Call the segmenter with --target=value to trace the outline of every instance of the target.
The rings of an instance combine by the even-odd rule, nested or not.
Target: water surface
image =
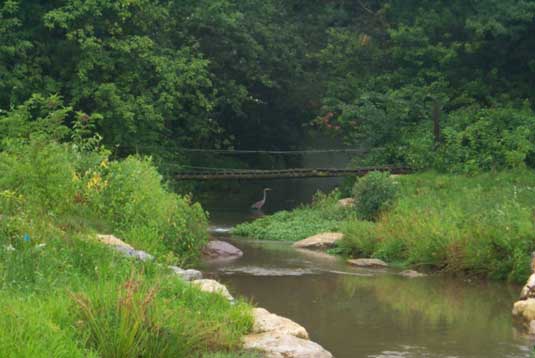
[[[515,357],[529,357],[529,343],[513,326],[511,319],[511,305],[518,294],[517,288],[501,284],[462,281],[438,276],[413,279],[402,277],[395,272],[359,269],[350,267],[334,258],[320,254],[294,250],[288,243],[259,242],[240,239],[231,241],[245,252],[241,259],[218,266],[206,267],[209,271],[227,285],[233,294],[245,297],[275,313],[291,318],[305,327],[313,339],[329,350],[338,358],[351,357],[415,357],[443,358],[450,357],[485,357],[492,358]]]
[[[273,312],[291,318],[305,327],[313,340],[319,343],[339,358],[495,358],[530,357],[530,341],[514,327],[511,316],[512,304],[518,296],[519,288],[502,283],[494,283],[447,278],[439,275],[414,279],[402,277],[396,271],[359,269],[348,266],[337,258],[326,254],[292,249],[291,243],[258,241],[230,237],[228,230],[237,223],[254,219],[255,215],[248,211],[249,202],[254,202],[265,184],[249,182],[234,193],[221,192],[209,203],[203,203],[211,213],[212,235],[229,240],[244,251],[244,256],[240,259],[215,266],[206,265],[205,270],[228,286],[233,295],[244,297]],[[309,181],[269,182],[275,190],[267,207],[268,212],[294,207],[301,202],[309,201],[316,187]],[[324,188],[333,182],[323,182]]]

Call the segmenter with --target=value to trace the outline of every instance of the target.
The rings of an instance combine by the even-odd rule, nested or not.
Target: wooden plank
[[[220,180],[243,179],[247,180],[262,179],[278,179],[301,178],[306,178],[354,176],[362,176],[373,171],[387,171],[393,174],[406,174],[412,171],[406,167],[380,166],[382,167],[370,167],[351,169],[323,168],[299,168],[279,170],[237,170],[214,172],[210,173],[204,172],[185,172],[174,175],[177,180]]]

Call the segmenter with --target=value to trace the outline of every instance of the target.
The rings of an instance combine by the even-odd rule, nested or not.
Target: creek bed
[[[245,253],[242,258],[222,264],[207,266],[203,269],[228,286],[233,295],[244,297],[274,313],[290,318],[306,328],[313,339],[339,358],[495,358],[530,357],[532,343],[513,325],[511,313],[512,304],[518,297],[520,288],[502,283],[460,280],[437,275],[421,278],[405,278],[390,270],[368,270],[351,267],[333,256],[294,249],[289,242],[267,242],[230,237],[229,228],[240,222],[253,219],[245,203],[254,201],[262,185],[249,185],[254,192],[245,186],[234,196],[227,191],[221,192],[217,205],[207,205],[211,213],[212,235],[231,242]],[[292,193],[305,187],[296,181],[292,187],[283,182],[270,184],[276,196],[267,211],[274,211],[293,207],[304,200]],[[310,197],[307,193],[301,197]]]
[[[529,341],[513,327],[511,316],[511,305],[518,294],[518,288],[496,283],[469,282],[437,276],[412,279],[403,277],[392,271],[381,271],[352,268],[335,258],[318,253],[294,250],[289,243],[252,241],[226,238],[245,252],[242,258],[226,263],[205,267],[208,271],[226,284],[234,295],[245,297],[275,313],[285,316],[303,325],[309,332],[311,339],[321,344],[339,358],[358,358],[362,357],[387,358],[413,358],[479,357],[483,358],[530,357]]]

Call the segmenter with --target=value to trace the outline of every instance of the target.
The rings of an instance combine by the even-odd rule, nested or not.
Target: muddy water
[[[228,263],[205,267],[206,271],[226,284],[234,295],[244,297],[273,312],[290,318],[306,327],[313,340],[321,344],[339,358],[421,358],[479,357],[483,358],[530,357],[530,342],[515,329],[511,317],[511,306],[518,294],[519,288],[497,283],[472,282],[438,276],[414,279],[402,278],[397,272],[358,269],[350,267],[332,256],[293,249],[290,243],[264,242],[230,237],[226,230],[238,222],[255,218],[247,209],[250,193],[243,197],[233,195],[233,200],[220,200],[212,209],[213,235],[229,240],[244,251],[244,257]],[[292,199],[291,193],[280,197]]]

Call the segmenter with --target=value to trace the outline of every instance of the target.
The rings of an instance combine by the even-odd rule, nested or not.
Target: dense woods
[[[296,280],[312,272],[319,294],[306,295],[298,283],[281,310],[296,308],[318,321],[342,347],[357,336],[359,322],[365,342],[381,328],[386,349],[367,356],[378,356],[416,346],[419,356],[460,356],[450,347],[459,339],[448,335],[445,317],[433,300],[451,295],[464,321],[473,321],[471,306],[465,306],[457,287],[444,296],[440,273],[521,283],[530,275],[530,255],[535,249],[535,0],[0,0],[0,352],[8,357],[182,357],[227,358],[255,357],[242,338],[273,333],[272,349],[291,349],[309,335],[300,325],[296,334],[266,328],[280,323],[265,323],[247,300],[232,297],[218,281],[200,279],[199,263],[214,237],[239,241],[238,234],[253,239],[296,241],[326,234],[330,253],[348,259],[383,260],[381,268],[390,265],[386,301],[397,310],[364,305],[362,292],[373,293],[367,276],[346,269],[321,271],[313,261],[294,261],[289,246],[273,255],[293,269],[272,267],[261,275],[263,265],[271,265],[256,246],[250,256],[256,262],[236,277],[256,271],[261,293],[285,300],[280,278]],[[300,182],[278,181],[283,189],[266,199],[266,182],[263,201],[249,212],[248,188],[237,180],[219,187],[222,218],[235,227],[211,227],[216,222],[188,191],[214,197],[216,184],[175,183],[171,180],[174,171],[194,169],[302,167],[307,162],[301,155],[275,156],[265,152],[317,149],[328,146],[356,153],[349,166],[391,165],[410,169],[411,175],[393,177],[386,173],[372,173],[364,178],[349,178],[336,191],[317,194],[310,205],[298,193]],[[424,306],[396,286],[403,267],[430,272],[442,291],[418,284]],[[485,339],[511,350],[529,347],[515,341],[514,349],[495,339],[487,323],[511,308],[482,289],[476,297],[495,304],[481,320]],[[262,206],[276,200],[294,209],[263,217]],[[429,341],[408,340],[396,345],[392,337],[408,338],[403,329],[432,337]],[[418,350],[431,341],[441,343],[439,355]],[[331,330],[329,325],[354,317],[349,329]],[[330,353],[287,353],[275,355],[331,357]],[[535,300],[531,300],[528,323],[534,333]],[[417,329],[427,316],[440,324]],[[384,330],[377,323],[378,313],[388,315]],[[465,335],[472,358],[477,341]],[[232,200],[241,205],[237,221],[233,216]],[[328,165],[347,162],[330,156]],[[332,308],[341,308],[337,316],[327,317]],[[237,257],[250,255],[234,248]],[[511,336],[509,320],[502,325]],[[218,269],[207,276],[225,275]],[[213,154],[229,150],[232,156]],[[338,300],[349,292],[350,300]]]
[[[533,164],[535,120],[533,109],[535,71],[534,0],[436,1],[420,0],[302,1],[248,1],[222,0],[181,1],[131,0],[107,1],[59,0],[55,1],[5,0],[0,7],[0,107],[4,113],[26,102],[32,95],[59,96],[64,106],[71,108],[67,124],[72,125],[76,116],[83,115],[94,123],[104,142],[120,156],[135,152],[148,153],[177,161],[176,148],[293,148],[301,145],[304,131],[312,127],[343,138],[346,145],[373,149],[368,162],[406,163],[415,166],[467,172]],[[437,149],[433,134],[433,113],[442,120],[441,144]]]

